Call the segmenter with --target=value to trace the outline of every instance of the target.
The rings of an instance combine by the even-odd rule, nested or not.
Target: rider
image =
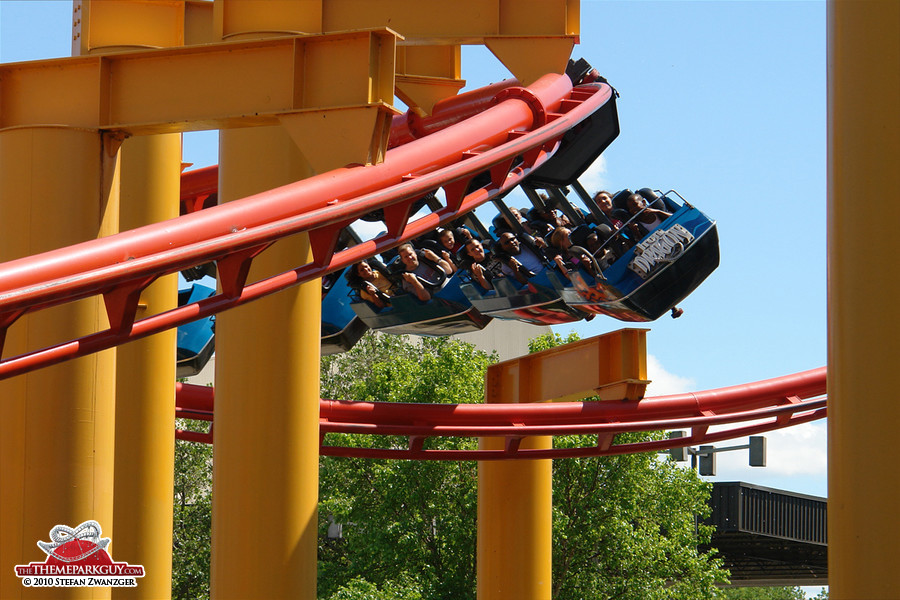
[[[398,247],[399,259],[403,267],[400,273],[402,280],[401,285],[404,290],[415,295],[421,301],[427,301],[431,299],[433,293],[443,288],[446,284],[453,272],[452,267],[430,250],[417,251],[411,243],[404,243]]]

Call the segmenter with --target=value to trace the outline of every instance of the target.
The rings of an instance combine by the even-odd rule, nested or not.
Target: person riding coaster
[[[438,256],[431,250],[416,250],[411,243],[403,243],[398,248],[398,254],[399,264],[395,263],[396,272],[400,275],[402,289],[416,296],[420,301],[425,302],[431,299],[433,294],[444,287],[448,282],[454,271],[453,267],[446,261]]]

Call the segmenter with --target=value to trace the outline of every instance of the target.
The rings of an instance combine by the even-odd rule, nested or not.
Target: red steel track
[[[820,419],[826,417],[826,367],[813,370],[763,381],[712,390],[644,399],[638,402],[578,402],[542,404],[468,404],[454,405],[320,401],[321,455],[426,460],[489,460],[581,457],[655,451],[732,439]],[[178,383],[175,416],[213,422],[213,388]],[[423,447],[428,437],[484,437],[501,436],[507,439],[505,450],[434,450]],[[325,445],[323,440],[326,433],[357,433],[407,437],[406,447],[374,448]],[[557,436],[596,434],[596,445],[574,448],[524,449],[518,446],[523,436]],[[691,436],[675,439],[615,444],[616,433],[691,428]],[[176,437],[183,440],[212,443],[213,434],[211,425],[209,432],[177,431]],[[715,433],[708,430],[711,426],[721,426]]]
[[[190,213],[172,220],[0,264],[0,350],[7,329],[23,314],[97,295],[104,297],[110,324],[109,329],[0,360],[0,380],[136,340],[241,305],[345,267],[433,229],[512,189],[554,153],[563,135],[606,103],[614,92],[606,83],[573,87],[566,76],[548,75],[526,89],[504,82],[439,103],[432,117],[422,119],[411,113],[395,118],[386,159],[378,165],[348,166],[249,197],[201,210],[205,196],[216,191],[216,168],[201,169],[185,177],[181,196]],[[357,448],[322,445],[326,455],[445,460],[571,457],[649,451],[728,439],[825,417],[825,368],[757,383],[697,393],[646,399],[636,403],[585,402],[542,405],[431,405],[321,401],[321,436],[330,433],[365,433],[408,437],[407,448]],[[136,321],[139,293],[156,278],[215,260],[222,294]],[[277,240],[301,232],[309,233],[314,262],[250,284],[246,280],[251,260]],[[340,230],[375,209],[383,209],[388,233],[343,250],[334,251]],[[179,384],[176,415],[212,421],[212,389]],[[507,437],[506,450],[428,450],[423,441],[432,436]],[[588,434],[597,435],[597,445],[581,448],[519,449],[522,436]],[[615,445],[615,433],[680,428],[691,428],[690,438]],[[442,188],[446,205],[411,222],[410,209],[419,197]],[[468,191],[472,178],[485,171],[491,174],[489,185]],[[211,433],[177,432],[180,439],[212,442]],[[709,433],[712,425],[726,425],[726,430]]]

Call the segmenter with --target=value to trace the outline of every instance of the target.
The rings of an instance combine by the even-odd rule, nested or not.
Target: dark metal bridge
[[[714,486],[710,501],[713,513],[706,523],[717,527],[709,545],[717,549],[731,573],[731,585],[742,586],[791,585],[828,585],[827,542],[827,500],[823,498],[739,482],[717,482]]]

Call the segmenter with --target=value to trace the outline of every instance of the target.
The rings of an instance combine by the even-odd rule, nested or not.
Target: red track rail
[[[365,166],[349,166],[259,194],[116,235],[0,264],[0,343],[8,327],[22,314],[96,295],[104,296],[111,327],[106,330],[0,361],[0,380],[138,339],[237,306],[318,277],[416,237],[471,210],[511,188],[549,158],[564,134],[609,100],[613,92],[607,84],[591,84],[573,88],[565,75],[547,75],[528,88],[505,88],[491,107],[484,111],[485,94],[447,103],[449,108],[430,124],[408,119],[405,133],[395,135],[395,143],[434,129],[445,128],[390,150],[383,164]],[[157,277],[216,260],[223,294],[135,321],[139,293]],[[276,240],[300,232],[309,232],[314,258],[313,262],[251,284],[245,281],[250,262]],[[339,252],[334,251],[340,229],[379,207],[384,209],[388,233]],[[443,187],[447,206],[410,223],[410,208],[416,199]],[[487,171],[491,173],[491,185],[464,194],[473,176]],[[512,166],[518,156],[522,162]]]
[[[323,438],[326,433],[357,433],[408,437],[407,448],[364,448],[321,445],[321,455],[393,459],[438,460],[494,460],[580,457],[663,450],[742,437],[820,419],[826,417],[826,368],[822,368],[759,382],[706,391],[645,399],[634,403],[590,402],[514,405],[449,405],[320,401],[320,431]],[[213,422],[213,388],[179,384],[175,416]],[[423,448],[425,439],[440,436],[463,437],[503,436],[507,439],[505,450],[431,450]],[[575,448],[521,449],[518,441],[525,436],[556,436],[594,433],[597,441],[593,446]],[[666,430],[690,427],[690,437],[636,443],[614,444],[614,435],[625,432]],[[177,431],[176,437],[183,440],[212,443],[212,430],[208,432]],[[709,426],[727,426],[720,431],[710,432]]]

